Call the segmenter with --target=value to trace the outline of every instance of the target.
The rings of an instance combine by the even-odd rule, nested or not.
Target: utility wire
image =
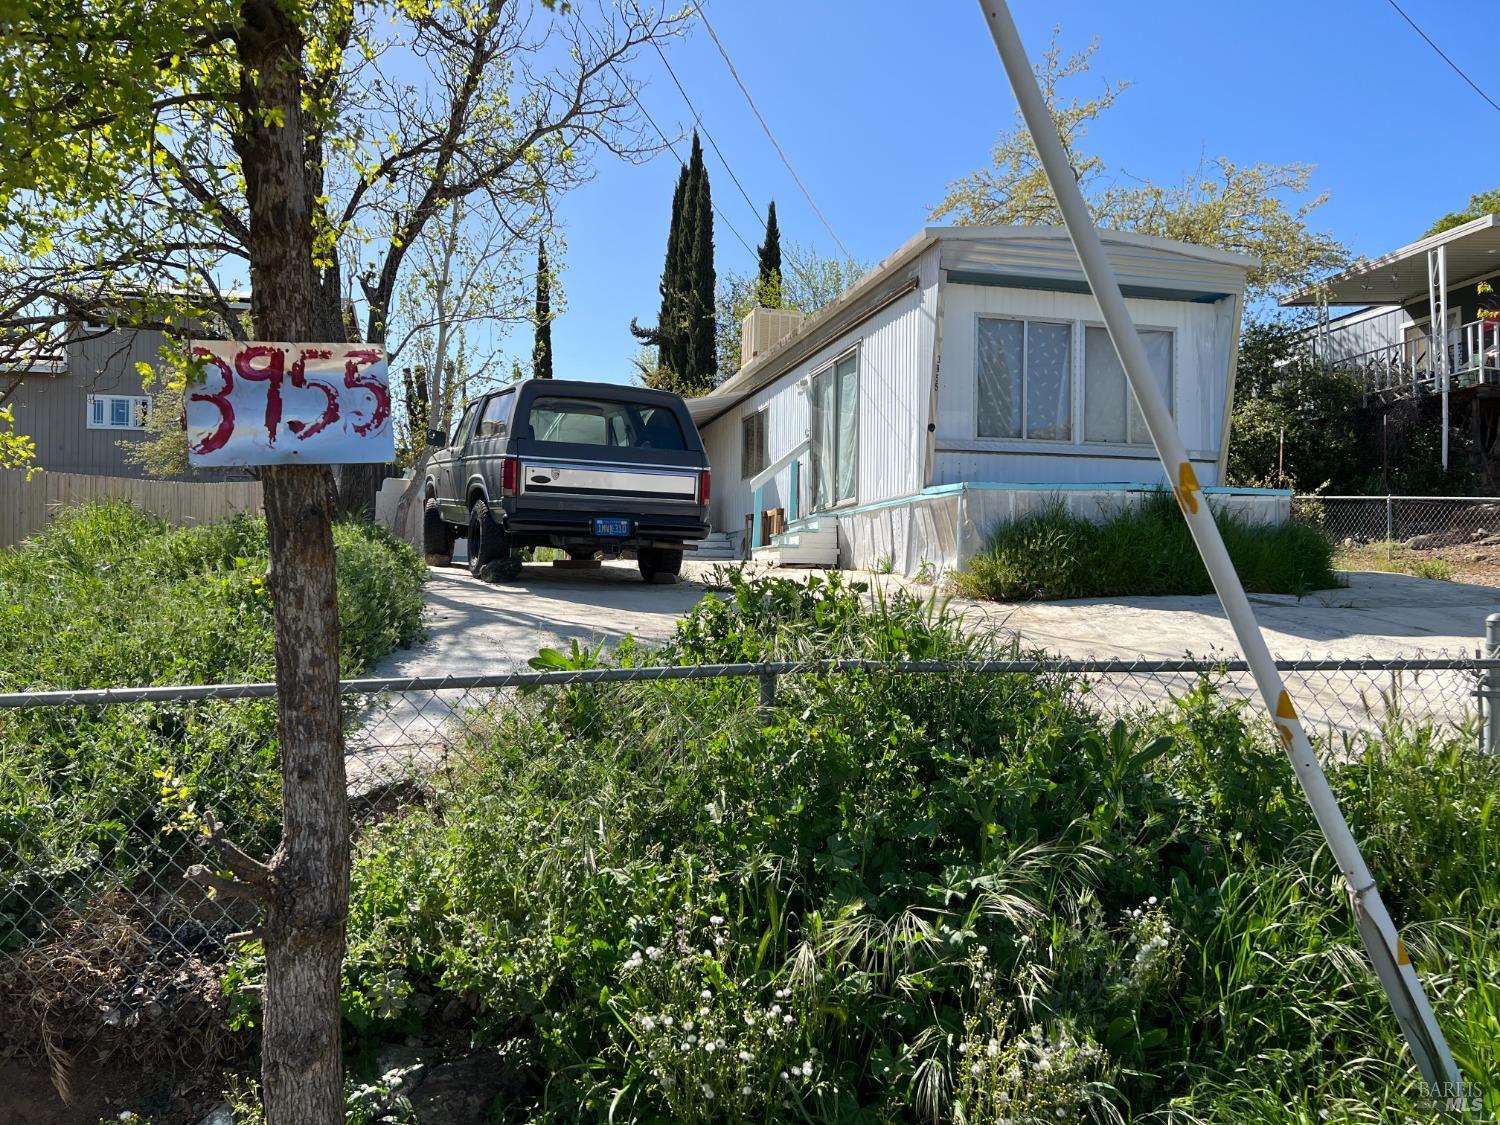
[[[810,193],[796,172],[755,103],[748,89],[738,73],[726,49],[710,23],[701,5],[696,7],[696,13],[704,24],[751,109],[784,165],[811,208],[846,258],[852,261],[853,257],[814,201]]]
[[[668,138],[664,131],[659,127],[637,94],[635,98],[636,104],[663,142],[678,159],[680,163],[686,164],[677,150],[676,144]],[[715,213],[750,255],[755,256],[756,252],[734,226],[717,203],[711,200],[711,205]]]
[[[696,107],[678,79],[665,54],[653,39],[652,44],[693,115],[697,127],[701,130],[753,213],[759,216],[760,210],[739,179],[713,137]]]
[[[1387,0],[1390,4],[1411,27],[1443,60],[1456,73],[1486,102],[1493,108],[1500,112],[1500,105],[1473,81],[1466,72],[1445,53],[1401,7],[1395,0]]]
[[[638,90],[633,88],[621,73],[617,65],[612,60],[609,65],[612,72],[630,94],[634,102],[663,143],[678,159],[680,163],[686,163],[678,152],[676,145],[659,126],[641,99]],[[730,231],[745,249],[748,254],[754,257],[756,252],[734,226],[717,203],[711,201],[711,206],[719,219]],[[600,47],[586,27],[585,33],[596,50]]]
[[[697,127],[701,130],[753,213],[758,219],[762,211],[748,193],[710,132],[701,114],[676,74],[660,44],[653,37],[651,44],[688,107],[692,113]],[[635,0],[631,0],[632,7],[639,14],[639,8]]]

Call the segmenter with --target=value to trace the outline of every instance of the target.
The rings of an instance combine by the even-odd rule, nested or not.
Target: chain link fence
[[[1338,496],[1302,495],[1293,499],[1293,517],[1321,526],[1336,546],[1354,547],[1383,546],[1389,555],[1399,548],[1422,550],[1473,545],[1484,547],[1500,546],[1500,497]]]
[[[236,898],[213,897],[191,881],[194,866],[219,867],[201,833],[208,812],[246,852],[267,856],[278,838],[279,790],[273,684],[248,684],[0,695],[0,1053],[48,1063],[61,1092],[93,1061],[124,1055],[148,1066],[200,1067],[244,1048],[227,1029],[222,980],[254,911]],[[651,731],[641,768],[664,755],[691,755],[710,743],[775,720],[778,710],[800,708],[813,692],[846,692],[855,708],[875,676],[950,706],[956,725],[979,693],[1032,693],[1044,686],[1093,716],[1145,718],[1208,680],[1224,700],[1257,708],[1254,685],[1243,663],[1188,661],[1001,661],[969,664],[827,661],[822,663],[590,669],[483,677],[345,682],[346,770],[354,834],[414,806],[440,807],[451,785],[506,785],[506,774],[481,771],[478,750],[565,730],[612,738],[624,714]],[[1330,757],[1355,753],[1361,739],[1403,725],[1467,739],[1480,736],[1486,680],[1500,662],[1443,654],[1397,661],[1292,661],[1280,665],[1316,744]],[[704,680],[719,685],[711,707],[703,704]],[[568,726],[547,721],[565,711]]]

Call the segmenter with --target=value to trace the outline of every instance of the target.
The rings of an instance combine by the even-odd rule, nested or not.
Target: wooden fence
[[[0,547],[10,546],[43,529],[51,515],[59,508],[96,499],[121,498],[172,523],[182,525],[217,521],[242,512],[257,513],[263,512],[261,484],[256,481],[212,483],[183,483],[66,473],[38,472],[28,482],[23,472],[0,472]]]

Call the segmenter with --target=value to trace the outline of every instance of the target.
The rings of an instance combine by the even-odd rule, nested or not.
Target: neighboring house
[[[1500,215],[1491,214],[1361,263],[1288,296],[1280,302],[1287,307],[1311,307],[1319,310],[1319,322],[1304,334],[1314,355],[1332,365],[1358,374],[1370,396],[1385,399],[1447,393],[1471,399],[1500,395],[1500,327],[1493,290],[1500,287]],[[1434,317],[1443,326],[1444,347],[1434,347]],[[1359,306],[1350,312],[1330,318],[1329,308]]]
[[[835,302],[805,322],[756,309],[745,322],[745,365],[714,392],[689,403],[715,467],[711,521],[720,533],[747,532],[759,546],[763,510],[780,508],[790,525],[768,545],[782,561],[893,568],[904,573],[953,568],[982,547],[996,524],[1058,499],[1095,518],[1167,483],[1065,229],[1041,227],[927,228],[870,271]],[[1290,503],[1286,492],[1215,489],[1223,475],[1244,289],[1252,259],[1138,234],[1104,233],[1105,246],[1202,484],[1253,518],[1283,519]]]
[[[136,365],[156,365],[166,337],[161,331],[118,327],[103,323],[78,323],[71,327],[59,354],[29,362],[14,362],[0,369],[0,392],[18,372],[20,384],[6,402],[15,408],[15,428],[36,442],[36,464],[48,471],[139,478],[146,474],[127,459],[126,442],[144,438],[153,400]],[[236,307],[249,307],[241,297],[235,296]]]

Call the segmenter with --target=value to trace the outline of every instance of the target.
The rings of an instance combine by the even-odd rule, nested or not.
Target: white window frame
[[[119,430],[144,431],[152,409],[151,397],[142,395],[101,395],[89,394],[86,400],[85,428],[96,430]],[[127,422],[122,424],[113,421],[114,407],[119,403],[125,403]],[[138,410],[145,412],[143,422],[139,426],[133,422]]]
[[[1076,321],[1066,317],[978,312],[974,322],[974,413],[971,437],[980,442],[1023,443],[1028,449],[1043,445],[1072,446],[1078,444],[1081,365],[1079,361],[1079,350],[1082,337]],[[1020,435],[1016,437],[1000,437],[980,434],[979,381],[981,368],[980,341],[980,324],[986,320],[1019,323],[1022,328],[1021,416],[1019,420]],[[1067,328],[1069,333],[1068,392],[1070,437],[1066,439],[1028,437],[1031,386],[1027,371],[1030,348],[1029,327],[1032,323]]]
[[[1084,355],[1087,327],[1106,328],[1102,321],[1068,317],[978,311],[973,314],[972,376],[973,416],[967,441],[973,452],[1018,452],[1149,459],[1156,460],[1156,451],[1150,443],[1091,442],[1084,439],[1085,376]],[[1021,437],[1009,438],[986,437],[979,434],[978,398],[980,370],[980,321],[985,319],[1070,325],[1070,360],[1072,437],[1067,440],[1026,438],[1025,433],[1027,384],[1023,372],[1022,387],[1023,408]],[[1172,340],[1172,391],[1169,410],[1174,420],[1178,419],[1181,381],[1180,343],[1182,332],[1178,325],[1142,323],[1137,328],[1170,333]],[[952,451],[952,446],[946,449],[940,444],[939,451]]]
[[[1078,336],[1080,343],[1078,355],[1080,422],[1077,444],[1090,451],[1145,450],[1155,457],[1155,448],[1149,438],[1142,442],[1129,442],[1129,380],[1126,376],[1127,397],[1125,401],[1127,441],[1123,442],[1088,441],[1084,432],[1081,410],[1084,401],[1085,351],[1087,344],[1087,328],[1108,329],[1103,321],[1086,320],[1079,322]],[[1175,423],[1178,418],[1178,408],[1180,381],[1179,342],[1179,330],[1173,326],[1150,324],[1135,324],[1136,330],[1167,333],[1171,341],[1169,413]]]
[[[854,496],[835,500],[821,508],[814,507],[817,485],[815,480],[809,480],[810,492],[808,507],[810,512],[829,512],[858,505],[860,492],[859,461],[861,438],[860,412],[863,383],[861,338],[808,372],[807,415],[809,444],[813,441],[812,424],[812,383],[820,376],[825,374],[832,378],[837,365],[850,357],[854,358],[856,391],[854,448],[852,454],[854,469]],[[836,379],[833,413],[836,420],[838,415],[837,393],[839,388]],[[835,457],[833,492],[837,493],[837,450]],[[811,452],[809,448],[809,476],[812,469]]]

